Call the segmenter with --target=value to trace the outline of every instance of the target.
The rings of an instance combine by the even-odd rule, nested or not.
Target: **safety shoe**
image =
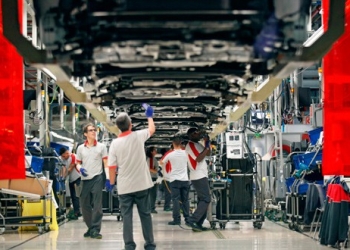
[[[78,212],[80,213],[75,213],[76,218],[77,217],[81,217],[82,215],[82,213]]]
[[[102,235],[96,231],[92,231],[94,232],[90,233],[90,237],[94,239],[102,239]]]
[[[74,215],[69,216],[68,219],[71,220],[78,220],[78,217],[77,216],[73,214]]]
[[[201,229],[202,231],[206,231],[210,230],[210,228],[204,227],[201,225],[200,226],[198,225]]]
[[[91,232],[89,228],[88,231],[84,233],[84,237],[87,238],[91,236]]]
[[[168,212],[174,210],[171,208],[163,208],[165,209],[163,210]]]
[[[167,223],[169,224],[167,225],[181,225],[181,222],[171,221]]]
[[[190,227],[191,227],[194,232],[202,232],[202,230],[200,226],[196,223],[192,222],[186,222],[186,225]]]
[[[152,210],[151,213],[157,214],[158,212],[156,210]]]

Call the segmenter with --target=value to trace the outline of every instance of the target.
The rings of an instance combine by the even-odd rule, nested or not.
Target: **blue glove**
[[[87,177],[88,175],[87,170],[84,168],[80,168],[80,174],[81,172],[82,176]]]
[[[106,191],[111,192],[113,189],[115,185],[114,184],[110,184],[110,180],[108,178],[105,183],[105,185]]]
[[[277,53],[274,44],[283,40],[283,35],[281,31],[283,27],[280,20],[279,20],[272,14],[267,21],[260,33],[256,38],[254,45],[254,51],[257,57],[261,58],[268,59],[275,57]],[[269,50],[265,49],[268,48]]]
[[[152,107],[149,105],[145,103],[143,103],[142,106],[146,111],[145,110],[145,114],[147,118],[152,118],[153,116],[154,111]]]
[[[205,141],[205,148],[210,148],[210,140],[209,139]]]

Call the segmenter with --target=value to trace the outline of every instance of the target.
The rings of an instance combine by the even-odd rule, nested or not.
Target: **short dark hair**
[[[65,153],[67,150],[68,152],[68,149],[64,147],[61,147],[59,150],[59,155],[61,155]]]
[[[153,157],[152,152],[157,148],[155,146],[151,146],[147,148],[146,151],[146,155],[148,158],[152,158]]]
[[[95,128],[97,127],[92,123],[89,123],[87,124],[83,127],[83,133],[88,133],[88,127],[91,126]]]
[[[189,135],[198,130],[198,128],[194,127],[192,127],[187,130],[187,135]]]
[[[180,146],[182,141],[180,137],[174,137],[172,141],[174,145],[179,146]]]
[[[123,112],[119,114],[116,119],[116,124],[119,129],[122,132],[128,131],[129,127],[131,123],[131,120],[127,113]]]

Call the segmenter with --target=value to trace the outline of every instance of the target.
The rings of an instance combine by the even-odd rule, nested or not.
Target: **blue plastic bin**
[[[290,178],[286,178],[286,182],[284,183],[286,183],[287,191],[290,192],[292,191],[291,188],[295,180],[295,178],[293,177],[288,177]]]
[[[54,149],[59,156],[59,152],[62,147],[67,148],[65,149],[69,150],[69,147],[65,145],[53,142],[51,142],[50,145],[50,147]]]
[[[302,195],[306,194],[309,186],[310,183],[311,185],[311,182],[308,182],[302,179],[296,179],[293,183],[291,187],[291,191],[296,194],[301,195]],[[312,183],[323,185],[323,180],[318,180],[320,181],[315,181]]]
[[[321,161],[322,159],[322,150],[319,150],[314,160],[312,161],[313,158],[316,152],[312,152],[303,154],[297,155],[292,156],[292,160],[294,164],[296,170],[298,170],[300,169],[300,165],[298,164],[302,163],[306,165],[307,166],[314,166],[316,165],[316,161]]]
[[[320,134],[323,130],[323,127],[319,128],[312,130],[308,132],[310,140],[311,145],[315,145],[317,142],[320,136]]]
[[[30,163],[31,167],[35,173],[41,173],[42,171],[44,159],[40,157],[32,156],[31,165]]]
[[[316,165],[316,161],[321,161],[322,159],[322,150],[320,150],[317,154],[315,158],[314,157],[316,152],[309,153],[301,155],[301,162],[308,166],[311,165],[309,166],[314,166]],[[314,159],[312,162],[313,157]]]

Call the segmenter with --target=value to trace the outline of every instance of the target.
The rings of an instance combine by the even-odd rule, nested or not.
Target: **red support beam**
[[[341,38],[336,42],[324,58],[323,63],[324,91],[324,147],[322,165],[322,173],[325,175],[343,175],[350,176],[350,154],[349,150],[350,146],[350,66],[349,62],[350,56],[350,1],[346,1],[345,17],[346,21],[345,31]],[[325,31],[327,28],[329,4],[327,0],[322,0],[323,10],[323,20]],[[328,0],[331,1],[338,1],[336,0]]]
[[[24,131],[23,108],[23,60],[14,47],[4,38],[3,33],[1,0],[0,1],[0,83],[0,165],[0,179],[16,179],[25,178],[24,149]],[[22,17],[22,6],[23,0],[19,0],[19,16]],[[21,19],[19,23],[23,23]]]

